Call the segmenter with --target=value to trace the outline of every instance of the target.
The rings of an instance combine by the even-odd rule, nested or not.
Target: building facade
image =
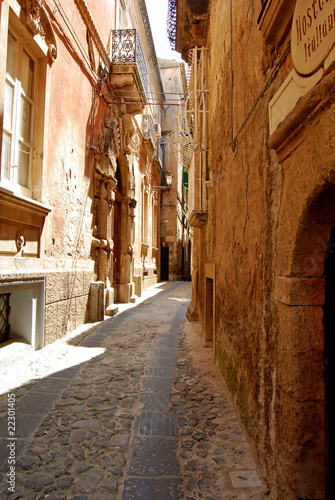
[[[98,320],[115,311],[114,303],[133,301],[143,288],[156,282],[159,271],[159,199],[151,187],[160,183],[161,165],[156,160],[155,124],[159,122],[164,95],[144,0],[115,0],[107,2],[86,0],[31,0],[1,0],[0,67],[1,178],[0,183],[0,280],[1,340],[18,335],[23,337],[36,349],[57,339],[89,319]]]
[[[175,138],[176,120],[178,109],[178,104],[187,96],[187,83],[185,67],[184,63],[172,60],[159,59],[159,64],[166,101],[162,113],[161,126],[162,132],[161,145],[163,152],[162,184],[164,184],[167,171],[172,177],[171,188],[161,191],[161,223],[160,234],[161,256],[161,280],[190,280],[191,256],[191,229],[188,223],[187,216],[188,172],[184,164],[182,155],[178,148],[178,143]]]
[[[173,44],[192,68],[190,94],[179,136],[181,144],[190,151],[189,172],[189,220],[194,232],[193,247],[192,300],[187,316],[201,321],[207,340],[213,340],[213,355],[237,409],[238,414],[271,490],[270,497],[276,499],[334,499],[334,382],[334,272],[335,172],[334,145],[335,115],[334,70],[335,14],[333,2],[320,0],[242,0],[238,2],[170,0],[170,19],[169,34]]]

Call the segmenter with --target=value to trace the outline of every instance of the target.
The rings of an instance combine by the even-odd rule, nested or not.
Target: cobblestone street
[[[187,322],[185,316],[191,293],[191,283],[170,282],[155,286],[155,295],[110,319],[104,321],[63,343],[62,359],[66,357],[66,347],[86,355],[71,366],[64,365],[52,349],[39,351],[39,356],[50,353],[48,375],[27,381],[20,387],[9,384],[8,377],[23,362],[13,359],[12,367],[3,363],[1,370],[5,392],[1,395],[0,418],[0,454],[2,474],[0,497],[12,499],[84,500],[141,499],[155,500],[203,498],[209,500],[223,498],[240,500],[268,498],[269,493],[260,476],[220,377],[213,363],[213,346],[206,345],[198,325]],[[8,443],[15,443],[15,492],[8,491]],[[8,392],[15,394],[16,430],[14,439],[8,437]]]

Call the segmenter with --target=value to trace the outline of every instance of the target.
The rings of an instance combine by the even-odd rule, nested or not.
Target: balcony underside
[[[194,227],[199,228],[203,227],[207,222],[208,218],[208,211],[194,210],[193,210],[190,215],[188,219],[190,226]]]
[[[121,102],[125,103],[127,107],[127,113],[131,115],[142,114],[145,105],[147,101],[136,63],[124,64],[126,63],[112,63],[110,71],[110,83],[115,94],[120,97]]]

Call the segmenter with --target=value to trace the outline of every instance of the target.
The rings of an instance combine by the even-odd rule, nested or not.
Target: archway
[[[282,275],[276,277],[276,295],[279,324],[278,333],[278,345],[277,388],[280,407],[277,417],[277,446],[281,464],[288,474],[289,488],[300,498],[325,499],[327,478],[334,476],[334,440],[331,427],[327,434],[327,421],[334,420],[332,405],[333,389],[328,383],[333,371],[327,371],[326,355],[328,354],[330,370],[334,370],[333,356],[334,316],[330,305],[326,314],[327,302],[334,304],[335,264],[330,249],[334,251],[335,185],[323,179],[310,195],[301,200],[300,218],[291,218],[291,231],[286,242],[291,238],[292,243],[284,246],[280,240],[287,229],[287,213],[283,209],[290,205],[283,204],[279,229],[277,250],[282,262],[286,261],[285,270],[282,266]]]
[[[325,344],[325,371],[326,393],[327,451],[326,459],[327,481],[327,498],[331,499],[335,498],[335,398],[335,337],[335,244],[335,227],[334,225],[328,242],[324,268],[325,280],[325,295],[324,318]]]

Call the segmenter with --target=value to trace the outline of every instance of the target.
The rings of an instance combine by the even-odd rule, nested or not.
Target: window
[[[32,172],[33,142],[33,126],[35,95],[35,82],[36,62],[26,46],[22,42],[13,32],[9,30],[8,35],[6,72],[3,129],[3,142],[1,158],[1,185],[19,194],[31,197],[32,191],[31,178]]]
[[[116,29],[125,29],[127,26],[127,22],[126,5],[125,0],[117,0],[117,10]]]

